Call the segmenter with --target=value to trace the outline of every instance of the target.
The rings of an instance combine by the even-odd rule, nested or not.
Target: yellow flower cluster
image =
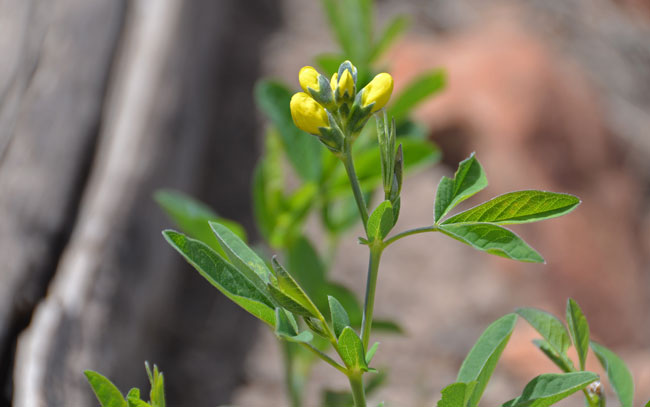
[[[351,119],[355,123],[365,123],[370,116],[384,107],[390,98],[393,88],[393,78],[387,73],[381,73],[377,75],[360,91],[356,93],[356,68],[349,61],[345,61],[329,81],[314,68],[310,66],[306,66],[301,69],[298,76],[300,85],[303,91],[293,95],[290,104],[291,115],[296,126],[302,130],[317,136],[324,135],[334,124],[329,121],[334,117],[341,117],[344,123]],[[345,117],[349,115],[357,115],[354,117]]]

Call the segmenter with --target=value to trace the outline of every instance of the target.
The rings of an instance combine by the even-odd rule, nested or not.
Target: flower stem
[[[366,289],[365,301],[362,322],[362,340],[364,351],[368,349],[370,335],[372,324],[376,288],[380,259],[384,246],[371,246],[370,251]]]
[[[348,375],[349,380],[351,388],[355,407],[366,407],[365,392],[361,373],[353,373]]]
[[[346,145],[345,150],[342,155],[342,159],[350,182],[358,209],[361,216],[364,228],[367,232],[368,210],[360,186],[359,181],[357,177],[352,158],[351,147],[349,142],[346,138]]]

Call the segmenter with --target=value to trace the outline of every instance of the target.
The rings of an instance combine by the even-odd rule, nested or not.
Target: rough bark
[[[90,405],[93,396],[81,372],[93,368],[112,378],[124,392],[134,385],[146,390],[143,360],[158,363],[167,375],[168,403],[195,405],[227,403],[233,387],[242,380],[242,362],[258,325],[225,300],[166,245],[159,231],[171,225],[152,201],[153,192],[160,187],[176,187],[213,203],[221,214],[250,225],[247,184],[255,158],[255,127],[251,88],[258,74],[260,41],[276,20],[270,2],[256,2],[255,7],[234,0],[222,1],[141,0],[125,3],[112,0],[12,1],[0,3],[0,22],[10,38],[23,38],[20,43],[1,42],[3,54],[15,55],[15,68],[0,72],[0,87],[3,103],[0,107],[0,258],[12,264],[0,277],[0,302],[0,339],[5,342],[2,364],[6,391],[3,405],[8,405],[13,387],[13,404],[19,406]],[[223,334],[222,326],[238,326],[245,339]],[[29,323],[17,342],[12,385],[9,376],[17,334]]]

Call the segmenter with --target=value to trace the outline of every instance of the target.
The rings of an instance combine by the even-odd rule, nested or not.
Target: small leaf
[[[292,93],[286,86],[278,82],[264,80],[257,83],[255,90],[255,98],[259,108],[271,121],[277,129],[279,133],[288,158],[296,172],[304,180],[317,180],[320,176],[322,170],[321,145],[317,138],[300,130],[294,125],[289,106]]]
[[[368,237],[373,240],[383,241],[394,225],[394,219],[393,208],[389,200],[385,200],[372,212],[368,219],[367,228]]]
[[[262,291],[264,291],[265,284],[269,283],[271,273],[266,264],[247,244],[225,225],[217,222],[209,222],[210,227],[216,236],[221,247],[228,257],[233,266],[234,266]]]
[[[610,383],[623,407],[632,407],[634,398],[634,384],[632,375],[623,360],[610,350],[592,341],[591,340],[590,345],[606,372]]]
[[[577,302],[570,298],[567,303],[566,318],[570,333],[579,358],[581,370],[585,370],[585,364],[589,347],[590,335],[590,330],[587,320]]]
[[[341,357],[346,366],[350,369],[356,370],[367,371],[368,369],[364,354],[363,345],[360,338],[353,329],[349,327],[345,327],[338,339],[338,350]]]
[[[570,212],[580,204],[580,200],[573,195],[533,190],[512,192],[499,196],[466,211],[460,213],[446,220],[442,224],[461,223],[488,222],[502,225],[534,222],[561,216]]]
[[[321,311],[328,309],[327,294],[327,289],[325,279],[326,269],[318,253],[310,241],[303,234],[296,239],[292,243],[288,248],[288,269],[291,274],[314,302]]]
[[[293,342],[300,342],[309,343],[313,338],[312,332],[305,331],[298,333],[297,325],[294,317],[285,310],[280,308],[276,308],[276,323],[275,334],[280,338]]]
[[[543,257],[512,231],[490,223],[464,223],[462,224],[445,224],[440,226],[439,230],[445,234],[477,249],[492,254],[511,259],[525,262],[544,263]]]
[[[406,87],[396,98],[390,109],[389,115],[393,116],[395,121],[399,121],[405,118],[414,107],[428,97],[440,91],[445,87],[446,79],[445,70],[437,69],[423,74],[412,81]]]
[[[275,255],[271,262],[277,278],[277,288],[280,292],[293,301],[298,304],[308,312],[307,316],[311,316],[320,319],[324,319],[321,313],[294,278],[290,275],[278,261]],[[271,291],[273,292],[275,298],[275,291]]]
[[[459,371],[457,378],[457,382],[462,382],[467,383],[476,381],[476,385],[469,400],[467,406],[472,407],[477,406],[500,357],[505,347],[509,340],[516,323],[517,317],[515,314],[509,314],[500,318],[488,326],[466,357]]]
[[[274,327],[275,321],[274,304],[267,291],[262,291],[242,273],[202,242],[192,239],[180,233],[167,229],[163,234],[168,243],[173,247],[206,279],[227,297],[258,318]]]
[[[560,357],[567,358],[566,352],[571,343],[569,336],[563,323],[556,317],[544,311],[533,308],[517,308],[516,313],[525,319],[548,343],[552,348]]]
[[[328,295],[328,299],[333,326],[335,335],[339,338],[345,327],[351,326],[349,317],[345,309],[335,297],[329,296]]]
[[[128,393],[126,398],[127,402],[127,407],[152,407],[147,403],[140,398],[140,392],[138,388],[132,388]]]
[[[365,359],[367,364],[369,365],[371,362],[379,346],[379,342],[375,342],[369,349],[366,353]]]
[[[373,48],[369,58],[371,62],[375,60],[383,54],[390,46],[397,37],[402,34],[409,24],[409,18],[405,15],[400,15],[393,18],[383,31],[379,39]]]
[[[488,185],[486,177],[481,165],[472,153],[468,158],[460,162],[453,179],[447,177],[443,177],[440,182],[437,189],[434,212],[434,219],[437,224],[452,208],[483,189]]]
[[[350,322],[352,327],[357,327],[361,325],[362,315],[362,311],[361,306],[355,294],[346,287],[335,283],[328,283],[326,290],[330,295],[336,298],[346,311],[347,315],[349,316]],[[373,328],[375,326],[376,321],[373,321]]]
[[[437,403],[437,407],[466,407],[470,400],[469,400],[474,391],[477,381],[466,383],[454,383],[445,387],[442,391],[442,399]]]
[[[564,372],[566,373],[570,372],[574,370],[572,363],[570,363],[570,359],[561,357],[546,340],[542,339],[536,339],[532,341],[546,356]]]
[[[589,384],[598,379],[598,375],[591,372],[572,372],[574,373],[551,374],[543,374],[535,378],[528,383],[519,397],[503,404],[503,407],[545,407],[550,406],[578,391],[585,388]]]
[[[183,232],[193,238],[204,242],[214,250],[223,255],[224,254],[208,223],[210,221],[218,221],[227,227],[242,240],[246,241],[246,234],[242,226],[235,222],[221,218],[209,207],[203,203],[189,196],[178,191],[170,190],[158,190],[154,195],[155,201],[163,208],[166,213]]]
[[[96,396],[102,407],[127,407],[127,403],[120,391],[109,379],[98,373],[87,369],[84,373]]]

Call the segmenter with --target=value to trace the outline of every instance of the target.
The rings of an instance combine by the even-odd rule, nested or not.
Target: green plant
[[[379,344],[370,342],[372,332],[381,329],[399,333],[399,324],[374,318],[375,291],[382,254],[392,243],[411,235],[439,232],[476,249],[513,260],[540,263],[544,261],[541,255],[505,226],[540,221],[567,214],[578,206],[581,201],[573,195],[531,190],[517,191],[501,195],[460,213],[451,214],[455,207],[487,186],[487,177],[474,154],[461,162],[453,178],[443,177],[436,191],[432,219],[421,227],[391,234],[400,214],[402,185],[405,174],[436,162],[441,154],[425,137],[421,129],[407,118],[410,110],[426,97],[443,88],[444,72],[436,70],[419,77],[389,104],[392,91],[392,76],[375,71],[376,59],[406,24],[401,16],[391,22],[378,41],[372,40],[371,0],[324,1],[328,18],[344,53],[321,55],[316,59],[326,76],[309,66],[300,70],[299,81],[303,91],[293,95],[287,86],[273,81],[261,81],[254,92],[259,108],[271,121],[265,140],[265,152],[256,169],[253,184],[254,211],[258,229],[267,246],[280,255],[268,258],[265,246],[249,247],[243,228],[190,197],[174,191],[159,191],[155,198],[182,231],[164,230],[164,238],[204,277],[224,295],[269,326],[277,336],[283,350],[287,393],[293,407],[303,405],[303,391],[313,364],[323,360],[348,378],[349,391],[323,391],[323,406],[366,406],[366,395],[382,384],[385,374],[370,366]],[[631,407],[633,392],[631,377],[623,362],[607,349],[590,341],[588,324],[576,302],[569,300],[567,311],[568,333],[561,321],[539,310],[522,309],[498,319],[485,330],[462,364],[456,382],[443,389],[439,407],[476,407],[520,316],[543,335],[535,343],[564,373],[539,375],[527,385],[520,396],[503,404],[508,407],[548,406],[582,389],[589,407],[606,405],[598,375],[583,370],[587,351],[590,347],[603,365],[623,407]],[[351,290],[327,278],[337,249],[353,226],[361,221],[365,233],[358,241],[368,248],[369,264],[364,302],[361,306]],[[103,406],[121,405],[122,396],[108,380],[91,371],[89,379]],[[305,220],[316,217],[325,237],[316,245],[304,234]],[[579,354],[579,370],[565,352],[573,342]],[[289,188],[283,162],[288,161],[297,179]],[[370,201],[376,188],[383,192],[383,200],[376,205]],[[162,374],[158,383],[151,385],[162,393]],[[375,126],[365,125],[374,116]]]
[[[119,390],[110,380],[98,373],[87,369],[84,373],[102,407],[165,407],[164,380],[163,375],[155,364],[152,371],[148,363],[145,361],[145,366],[150,383],[151,388],[149,396],[150,402],[142,400],[139,388],[132,388],[125,398]]]

